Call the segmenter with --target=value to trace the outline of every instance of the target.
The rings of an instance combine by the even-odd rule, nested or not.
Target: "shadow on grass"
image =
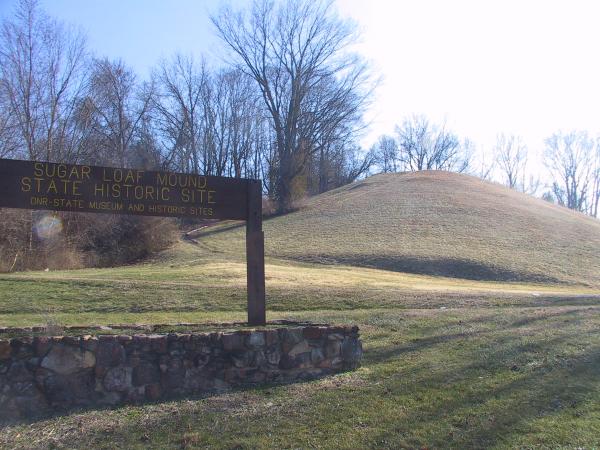
[[[328,258],[334,259],[336,263],[340,264],[414,274],[439,276],[471,280],[490,281],[532,282],[549,283],[560,283],[564,281],[544,274],[515,271],[501,267],[483,264],[479,262],[465,259],[453,258],[420,258],[408,256],[394,256],[390,255],[382,256],[371,255],[360,257],[352,255],[342,255]],[[297,259],[309,262],[323,260],[320,255],[307,255]]]
[[[113,406],[100,404],[71,407],[67,409],[48,409],[38,412],[27,417],[7,417],[0,414],[0,430],[7,427],[22,425],[33,424],[71,416],[85,415],[91,413],[114,412],[124,411],[131,408],[157,407],[178,402],[192,402],[209,399],[219,402],[219,398],[224,398],[233,395],[249,392],[268,392],[273,389],[287,386],[308,384],[312,382],[336,375],[351,372],[345,369],[339,372],[330,374],[316,375],[302,379],[290,381],[276,381],[257,384],[249,384],[245,386],[236,386],[225,390],[200,392],[191,394],[178,394],[152,401],[147,401],[132,403],[125,403]],[[237,405],[232,403],[232,407]]]
[[[597,347],[583,355],[566,360],[564,366],[553,367],[547,364],[535,370],[529,370],[515,364],[509,366],[514,360],[511,353],[499,352],[491,358],[498,358],[498,366],[489,368],[493,372],[490,376],[504,380],[498,387],[490,387],[484,383],[470,389],[462,389],[461,395],[454,395],[451,400],[445,400],[425,408],[409,418],[409,422],[419,422],[415,431],[424,433],[436,429],[435,425],[443,421],[447,421],[447,427],[431,436],[430,444],[439,445],[452,444],[463,448],[467,447],[486,448],[499,444],[510,445],[510,440],[520,435],[524,435],[531,431],[531,421],[543,419],[548,416],[560,414],[567,408],[572,409],[597,395],[598,387],[593,382],[599,369],[600,348]],[[466,366],[454,371],[446,371],[434,377],[420,381],[426,386],[433,386],[436,391],[452,389],[447,382],[457,380],[465,384],[465,374],[488,368],[484,362],[476,362],[470,366]],[[509,370],[515,375],[510,379]]]
[[[567,311],[529,319],[515,320],[503,330],[491,329],[426,336],[400,346],[386,346],[369,351],[365,363],[369,365],[387,364],[392,358],[401,358],[410,353],[419,353],[424,360],[415,366],[400,371],[387,381],[387,389],[406,401],[408,388],[415,391],[407,397],[423,398],[423,404],[411,410],[393,432],[386,430],[373,437],[373,442],[389,442],[410,447],[421,446],[468,448],[488,448],[497,445],[519,445],[519,439],[536,431],[531,422],[553,420],[557,417],[578,417],[584,414],[576,410],[591,400],[597,402],[599,386],[597,374],[600,370],[600,346],[594,330],[579,332],[575,327],[565,330],[554,327],[556,336],[549,339],[541,335],[532,341],[531,335],[519,335],[519,329],[544,320],[571,319],[582,311]],[[549,430],[544,430],[538,438],[541,444],[556,445]],[[561,445],[590,444],[590,435],[581,436],[581,441],[564,441]],[[461,358],[446,364],[442,363],[451,352],[460,353]],[[569,353],[574,345],[584,345],[588,347],[584,352]],[[449,343],[453,345],[445,351],[436,346]],[[429,354],[435,355],[443,361],[436,361]],[[427,436],[426,441],[416,436]]]
[[[401,345],[395,344],[373,348],[364,354],[363,361],[366,365],[379,364],[408,353],[423,352],[430,348],[440,344],[452,343],[453,341],[462,340],[482,339],[489,340],[489,344],[505,345],[506,340],[512,341],[523,338],[515,335],[520,328],[532,325],[538,322],[553,320],[558,322],[572,319],[587,313],[588,309],[576,309],[559,312],[549,311],[541,311],[535,316],[511,321],[499,326],[454,333],[447,333],[437,334],[440,325],[423,326],[419,328],[419,333],[425,337],[415,338]],[[459,326],[465,328],[496,322],[501,314],[485,316],[462,320],[458,323],[449,326]],[[544,341],[545,345],[549,347],[550,341]],[[388,333],[382,337],[389,337]]]

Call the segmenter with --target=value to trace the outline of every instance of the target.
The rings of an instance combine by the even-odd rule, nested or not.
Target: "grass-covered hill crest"
[[[380,174],[312,198],[297,212],[265,220],[266,255],[305,261],[372,267],[396,271],[481,280],[550,282],[600,286],[600,221],[547,202],[474,177],[448,172],[425,171],[397,174]],[[242,232],[237,230],[238,239],[232,239],[231,233],[211,233],[206,243],[216,240],[219,247],[241,246]]]

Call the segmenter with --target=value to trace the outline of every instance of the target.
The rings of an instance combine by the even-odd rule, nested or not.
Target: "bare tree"
[[[525,188],[524,183],[525,171],[527,163],[527,149],[520,136],[499,134],[494,148],[495,160],[504,182],[508,187],[523,191]]]
[[[122,167],[127,166],[130,162],[128,157],[130,148],[141,129],[153,103],[154,89],[152,84],[137,86],[134,74],[120,61],[113,62],[104,59],[95,61],[91,79],[89,99],[93,109],[93,128],[95,136],[94,145],[98,148],[93,157],[99,162],[116,164]]]
[[[468,172],[472,175],[486,181],[492,180],[496,164],[495,158],[493,154],[480,147],[478,148],[474,142],[467,139],[463,145],[469,148],[469,152],[472,156],[472,158]]]
[[[468,169],[471,157],[470,151],[462,145],[457,135],[445,129],[444,125],[440,126],[432,123],[424,116],[415,115],[403,122],[402,126],[396,127],[396,131],[399,151],[399,159],[405,170],[415,171],[424,170],[446,170],[458,172],[463,172]]]
[[[204,63],[196,64],[193,58],[177,55],[169,62],[163,62],[154,75],[156,82],[158,94],[155,98],[154,104],[158,125],[166,151],[165,156],[165,165],[185,172],[198,173],[202,171],[201,162],[201,140],[203,113],[202,91],[207,75]]]
[[[352,104],[353,111],[361,111],[366,96],[354,94],[364,87],[367,80],[365,64],[355,55],[348,53],[348,47],[357,39],[356,29],[350,22],[342,20],[333,12],[332,1],[316,2],[310,0],[275,2],[265,0],[257,0],[249,11],[237,13],[226,7],[218,16],[213,16],[212,20],[220,37],[233,52],[239,68],[254,79],[260,91],[274,131],[277,156],[277,173],[276,194],[279,211],[290,209],[293,198],[292,185],[294,178],[304,171],[309,156],[318,151],[314,138],[318,134],[327,134],[328,123],[333,117],[337,121],[348,115],[347,106]]]
[[[584,132],[573,131],[568,133],[556,133],[545,140],[546,146],[544,157],[544,162],[553,178],[552,191],[558,203],[572,209],[584,212],[588,210],[591,194],[595,142]]]
[[[397,143],[393,137],[385,135],[381,135],[375,145],[374,143],[372,150],[374,158],[374,162],[382,173],[397,172],[401,169],[399,158],[399,151]]]
[[[71,128],[72,117],[78,106],[78,98],[86,82],[84,66],[86,59],[85,40],[82,33],[48,17],[39,9],[37,0],[21,0],[16,11],[15,18],[4,22],[0,34],[0,77],[2,94],[7,101],[23,147],[26,152],[25,156],[31,159],[59,160],[74,159],[78,150],[76,134],[77,130]]]
[[[228,81],[231,77],[227,71],[223,70],[210,77],[202,92],[202,99],[204,115],[204,131],[203,135],[204,157],[205,172],[221,176],[225,175],[230,156],[232,133],[232,127],[237,118],[231,117],[235,114],[232,107],[235,102],[235,84]]]
[[[19,147],[18,130],[18,124],[11,113],[10,104],[4,89],[0,89],[0,157],[8,157],[16,155]],[[0,87],[3,83],[0,79]]]
[[[225,116],[229,123],[229,162],[227,166],[227,175],[235,177],[245,176],[258,178],[258,166],[260,162],[256,157],[261,158],[261,148],[256,147],[261,139],[260,133],[269,133],[269,130],[260,126],[261,122],[266,121],[266,116],[260,95],[251,78],[237,69],[232,69],[220,74],[224,79],[227,91],[225,108],[227,112]]]
[[[600,200],[600,142],[596,140],[595,150],[593,160],[591,175],[591,188],[590,193],[589,208],[588,213],[592,216],[598,218],[598,211]]]

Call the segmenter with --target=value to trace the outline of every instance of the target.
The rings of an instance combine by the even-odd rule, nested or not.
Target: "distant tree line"
[[[473,144],[467,139],[462,140],[443,125],[433,124],[425,116],[412,116],[396,127],[394,136],[382,135],[371,149],[372,171],[382,173],[427,170],[444,170],[468,173],[487,180],[500,182],[513,189],[532,195],[541,195],[544,199],[597,218],[600,204],[600,138],[593,139],[584,131],[558,132],[546,139],[541,161],[547,172],[546,181],[542,180],[539,171],[532,169],[528,149],[520,136],[499,134],[487,162],[485,152],[475,151]]]
[[[401,126],[396,126],[395,136],[382,135],[371,150],[373,161],[380,171],[385,173],[392,172],[431,170],[445,170],[459,172],[466,172],[472,164],[472,149],[468,140],[463,141],[454,133],[446,129],[444,125],[433,124],[426,116],[416,115],[405,119]]]

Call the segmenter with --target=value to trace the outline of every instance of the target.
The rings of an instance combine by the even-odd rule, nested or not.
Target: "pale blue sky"
[[[600,28],[598,24],[600,1],[588,0],[336,0],[340,14],[355,18],[364,33],[358,49],[373,63],[374,73],[384,77],[368,119],[373,123],[362,144],[369,146],[381,133],[392,133],[394,126],[411,113],[423,113],[438,121],[445,120],[451,129],[487,148],[491,147],[498,132],[521,134],[533,152],[543,148],[543,139],[554,131],[581,128],[596,136],[600,130],[600,67],[599,60]],[[122,59],[144,77],[159,60],[178,51],[186,54],[205,55],[214,63],[223,55],[223,48],[215,37],[207,13],[218,10],[220,1],[213,0],[42,0],[42,6],[50,15],[79,26],[87,32],[91,49],[98,55]],[[0,0],[0,15],[9,14],[17,0]],[[249,0],[235,0],[236,5],[248,4]]]
[[[111,58],[121,58],[138,72],[141,77],[146,77],[153,66],[163,57],[169,57],[177,51],[215,58],[219,53],[212,50],[221,45],[213,34],[208,14],[219,9],[219,0],[178,0],[174,1],[160,0],[41,0],[41,6],[49,15],[80,27],[86,32],[90,48],[99,56],[107,56]],[[10,14],[17,0],[0,0],[0,15]]]

